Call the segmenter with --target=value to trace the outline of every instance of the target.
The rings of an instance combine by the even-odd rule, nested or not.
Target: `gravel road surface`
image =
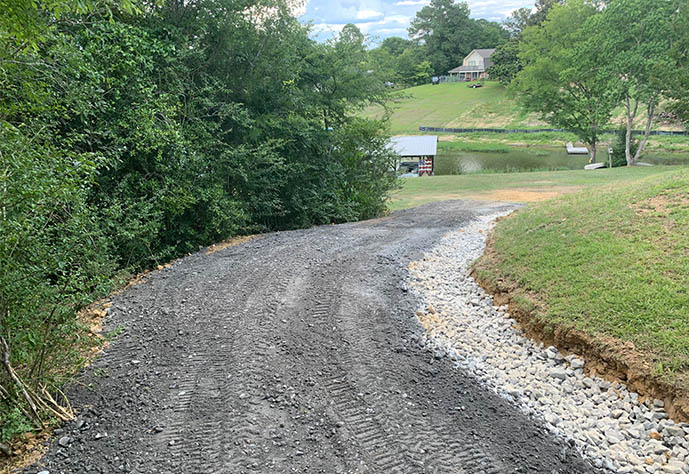
[[[527,414],[542,419],[547,428],[573,445],[595,466],[615,474],[689,474],[689,423],[676,423],[668,417],[663,400],[645,399],[629,389],[620,381],[607,381],[586,370],[586,359],[571,353],[566,356],[553,347],[547,347],[526,337],[511,317],[506,306],[494,306],[493,298],[481,289],[470,274],[475,256],[483,252],[487,235],[492,228],[497,215],[485,215],[459,230],[448,233],[419,260],[410,264],[410,286],[425,303],[416,315],[426,331],[424,336],[442,356],[453,359],[459,368],[517,405]]]
[[[71,399],[81,416],[60,430],[43,461],[25,472],[76,473],[272,473],[295,472],[324,473],[479,473],[572,474],[597,472],[568,444],[554,437],[549,431],[447,359],[433,354],[416,317],[419,301],[407,286],[407,266],[448,233],[483,215],[509,210],[511,206],[451,200],[404,211],[379,220],[266,235],[250,242],[211,254],[200,252],[154,274],[116,298],[108,316],[107,331],[122,327],[123,332],[71,388]]]

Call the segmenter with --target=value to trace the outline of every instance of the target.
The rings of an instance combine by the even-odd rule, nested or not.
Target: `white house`
[[[456,80],[463,80],[467,81],[479,79],[484,79],[488,77],[486,70],[492,65],[490,58],[496,49],[475,49],[465,57],[462,65],[449,71],[449,75]]]

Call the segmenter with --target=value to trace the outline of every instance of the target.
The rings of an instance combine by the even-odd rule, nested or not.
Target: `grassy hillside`
[[[551,126],[539,120],[538,114],[526,114],[521,111],[513,99],[508,96],[504,87],[496,82],[486,82],[483,88],[469,89],[465,83],[445,83],[435,86],[428,84],[398,91],[395,102],[391,106],[393,111],[390,124],[392,135],[409,134],[419,134],[419,126],[426,126],[452,128],[547,128]],[[364,116],[381,118],[384,114],[381,107],[370,107],[364,111]],[[656,129],[681,130],[681,125],[674,123],[656,123]],[[493,138],[503,141],[518,140],[529,142],[533,137],[508,137],[500,135]],[[620,108],[613,119],[613,123],[620,123],[623,114]],[[638,128],[643,128],[642,123],[645,117],[640,116]],[[550,143],[553,139],[549,137],[545,140]]]
[[[689,256],[689,172],[685,167],[634,181],[620,182],[531,206],[500,222],[495,231],[492,247],[477,267],[478,275],[503,289],[510,289],[548,330],[571,328],[581,331],[609,351],[619,351],[624,358],[630,342],[636,347],[637,366],[645,367],[655,378],[686,389],[689,376]]]
[[[628,182],[663,173],[676,168],[660,167],[635,167],[633,168],[618,168],[590,171],[581,170],[571,171],[516,173],[481,174],[422,177],[402,180],[402,188],[394,193],[390,202],[390,209],[397,210],[417,206],[425,203],[450,199],[469,199],[527,202],[536,202],[575,192],[585,188],[620,182]]]
[[[394,135],[418,133],[418,126],[454,127],[459,128],[473,127],[478,128],[531,128],[544,126],[535,115],[526,115],[520,112],[513,100],[507,98],[504,88],[495,82],[487,82],[483,88],[469,89],[465,83],[444,83],[436,86],[426,85],[410,88],[399,92],[396,100],[392,107],[394,111],[391,122],[391,130]],[[366,116],[382,117],[382,109],[373,107],[366,110]]]

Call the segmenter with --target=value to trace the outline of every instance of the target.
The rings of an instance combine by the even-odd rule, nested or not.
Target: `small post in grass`
[[[612,161],[613,149],[614,148],[610,147],[608,149],[608,160],[609,168],[612,168]]]

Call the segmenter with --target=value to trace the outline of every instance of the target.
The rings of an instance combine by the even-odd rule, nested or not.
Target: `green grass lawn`
[[[397,95],[396,101],[391,105],[394,112],[391,118],[391,131],[393,135],[419,133],[419,126],[449,127],[462,128],[472,127],[477,128],[519,128],[544,126],[535,115],[528,115],[521,112],[513,101],[507,97],[504,87],[495,82],[486,82],[484,87],[475,89],[468,88],[465,83],[445,83],[434,86],[429,84],[402,90]],[[371,107],[364,112],[366,116],[382,118],[383,110],[378,107]]]
[[[550,173],[568,178],[556,181],[577,182],[587,185],[609,183],[605,186],[591,187],[587,191],[532,205],[501,221],[495,231],[491,250],[476,267],[480,277],[512,289],[532,308],[537,308],[535,316],[548,327],[573,328],[583,331],[597,340],[611,337],[620,342],[631,342],[641,353],[651,374],[686,390],[689,382],[689,231],[689,168],[675,168],[658,173],[653,170],[615,170],[611,173]],[[443,188],[451,188],[449,182],[443,181]],[[405,193],[414,194],[408,186]],[[490,176],[491,181],[501,176]]]
[[[619,168],[589,171],[583,170],[547,172],[509,173],[439,176],[402,179],[402,188],[393,194],[390,203],[391,211],[417,206],[425,203],[450,199],[475,199],[526,202],[540,201],[586,188],[618,182],[629,182],[649,176],[666,173],[676,167],[635,167],[633,168]]]

